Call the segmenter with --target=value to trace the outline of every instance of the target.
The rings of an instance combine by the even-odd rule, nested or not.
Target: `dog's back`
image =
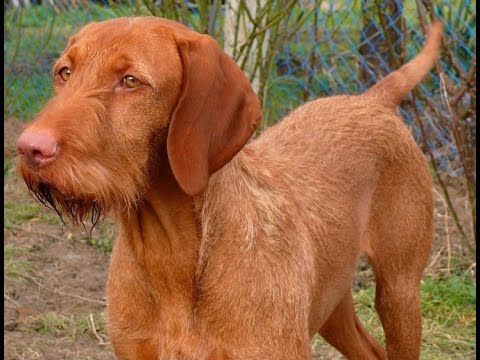
[[[246,147],[278,164],[287,168],[298,167],[294,181],[299,181],[299,173],[307,182],[314,179],[322,183],[333,182],[345,189],[353,187],[358,188],[363,179],[368,182],[379,173],[382,167],[396,163],[401,164],[408,160],[424,162],[424,157],[401,118],[397,114],[396,109],[402,98],[417,85],[420,80],[427,74],[439,57],[439,47],[442,35],[442,24],[438,21],[433,23],[428,33],[426,43],[420,53],[409,62],[380,81],[361,95],[351,96],[339,96],[323,98],[312,101],[296,109]],[[314,188],[322,187],[318,183]]]
[[[277,124],[266,131],[256,142],[261,143],[276,143],[280,151],[285,147],[290,154],[291,147],[304,130],[312,136],[320,136],[317,142],[321,144],[328,143],[330,137],[334,138],[335,134],[329,134],[328,129],[337,132],[333,129],[345,127],[345,134],[355,135],[348,130],[353,131],[363,123],[370,127],[376,118],[381,118],[382,113],[396,114],[394,111],[406,94],[414,88],[430,70],[438,59],[443,27],[441,22],[435,20],[428,32],[425,45],[420,52],[412,60],[384,78],[361,95],[353,96],[339,96],[317,99],[301,106],[293,111]],[[379,127],[390,126],[389,124],[383,123]]]

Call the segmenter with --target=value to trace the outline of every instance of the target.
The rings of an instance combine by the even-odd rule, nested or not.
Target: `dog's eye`
[[[126,75],[123,79],[123,81],[124,85],[128,88],[134,88],[138,87],[141,83],[138,79],[133,76],[129,75]]]
[[[63,67],[59,72],[59,74],[63,81],[67,81],[71,74],[71,72],[70,68],[66,67]]]

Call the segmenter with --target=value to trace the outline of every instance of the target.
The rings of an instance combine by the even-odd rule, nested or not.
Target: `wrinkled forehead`
[[[160,58],[168,59],[168,55],[176,51],[176,47],[174,35],[177,30],[171,27],[162,19],[151,17],[133,17],[129,18],[120,18],[89,24],[72,36],[61,57],[75,58],[77,62],[87,61],[121,55],[132,58],[140,57],[144,60],[156,61]],[[182,31],[182,25],[178,24],[180,31]]]

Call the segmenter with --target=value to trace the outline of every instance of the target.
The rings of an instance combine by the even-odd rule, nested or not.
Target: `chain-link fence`
[[[475,92],[476,70],[476,3],[470,0],[407,1],[395,0],[349,0],[329,1],[296,1],[289,7],[289,18],[280,24],[277,41],[269,45],[275,47],[262,95],[265,123],[272,124],[288,111],[313,98],[344,93],[360,93],[379,79],[413,57],[422,46],[425,28],[433,16],[440,18],[446,26],[443,56],[437,71],[431,73],[414,93],[414,97],[406,98],[401,107],[401,112],[425,151],[429,150],[441,169],[457,175],[464,172],[467,165],[472,168],[472,156],[476,125]],[[167,1],[107,1],[91,2],[87,0],[14,0],[5,4],[4,80],[5,116],[12,116],[25,120],[32,118],[46,100],[52,95],[51,68],[70,35],[86,23],[121,16],[156,13],[165,16],[164,6]],[[182,15],[181,20],[197,28],[200,5],[191,1],[169,1]],[[203,6],[220,6],[213,33],[222,43],[222,3],[217,0],[209,2],[202,1]],[[462,128],[458,136],[452,128],[460,124]],[[295,28],[294,32],[285,30]]]

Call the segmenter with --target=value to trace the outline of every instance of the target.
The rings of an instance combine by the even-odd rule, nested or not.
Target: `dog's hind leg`
[[[368,230],[369,235],[366,252],[374,272],[377,284],[375,304],[383,326],[385,334],[387,355],[389,360],[408,359],[419,359],[420,353],[422,324],[419,292],[420,282],[429,254],[433,231],[432,199],[431,186],[428,176],[422,169],[404,176],[395,176],[384,182],[385,186],[377,189]],[[393,179],[402,179],[397,181]]]
[[[399,277],[393,281],[378,281],[376,289],[376,295],[375,304],[383,326],[385,334],[388,359],[397,360],[401,359],[410,360],[419,359],[420,354],[421,334],[422,327],[419,294],[419,282],[404,278]]]
[[[329,343],[342,353],[348,360],[361,359],[386,359],[386,353],[382,346],[369,333],[363,326],[355,314],[351,291],[349,289],[341,301],[319,331],[319,334]]]

